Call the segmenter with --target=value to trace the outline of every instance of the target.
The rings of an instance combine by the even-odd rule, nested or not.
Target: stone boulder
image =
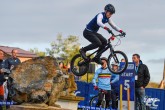
[[[59,69],[58,64],[55,58],[51,57],[39,57],[37,58],[36,58],[26,61],[19,65],[15,68],[10,76],[13,79],[12,84],[12,88],[13,94],[12,98],[15,102],[22,103],[44,103],[50,106],[55,106],[55,102],[57,101],[60,96],[60,92],[62,92],[65,85],[65,78],[64,78],[61,70]]]

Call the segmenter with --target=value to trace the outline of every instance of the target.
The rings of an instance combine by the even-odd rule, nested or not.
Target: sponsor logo
[[[127,69],[131,70],[129,69],[134,69],[134,64],[128,64],[128,65]]]
[[[81,108],[83,110],[110,110],[112,109],[104,108],[94,107],[88,106],[84,106],[78,105],[78,108]]]
[[[158,105],[158,104],[160,101],[160,99],[156,98],[145,97],[144,102],[145,100],[146,106],[147,106],[151,108],[152,109],[157,109]]]
[[[2,101],[0,101],[0,105],[13,105],[14,103],[14,102]]]

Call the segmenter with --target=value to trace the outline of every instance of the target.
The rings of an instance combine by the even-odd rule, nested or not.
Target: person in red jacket
[[[0,50],[0,102],[3,102],[4,100],[4,89],[3,85],[5,80],[4,77],[4,76],[5,71],[3,70],[7,68],[6,60],[5,62],[4,57],[4,52]],[[2,110],[2,106],[4,105],[0,105],[0,110]]]

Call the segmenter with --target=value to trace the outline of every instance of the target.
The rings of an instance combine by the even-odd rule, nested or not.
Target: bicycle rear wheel
[[[114,51],[114,53],[111,53],[108,58],[108,62],[107,60],[108,64],[108,67],[110,71],[111,72],[115,74],[119,74],[123,73],[126,69],[128,65],[128,59],[126,55],[126,54],[121,51]],[[118,69],[116,70],[114,69],[114,65],[116,65]]]
[[[70,67],[71,65],[71,71],[72,71],[74,75],[78,76],[82,76],[87,73],[89,67],[89,63],[84,61],[84,60],[81,56],[80,54],[76,54],[72,59],[71,62]]]

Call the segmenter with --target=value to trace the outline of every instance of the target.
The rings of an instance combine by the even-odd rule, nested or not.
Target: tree
[[[49,49],[50,48],[46,48],[47,54],[54,57],[60,57],[65,59],[64,62],[66,63],[70,62],[72,58],[75,54],[79,53],[80,45],[79,41],[78,43],[79,38],[77,36],[73,36],[71,35],[66,38],[63,38],[61,34],[59,34],[58,36],[57,34],[56,41],[53,41],[51,44],[51,48]]]
[[[39,51],[38,48],[33,48],[35,49],[30,49],[30,52],[37,54],[37,56],[43,57],[46,56],[46,52]]]

